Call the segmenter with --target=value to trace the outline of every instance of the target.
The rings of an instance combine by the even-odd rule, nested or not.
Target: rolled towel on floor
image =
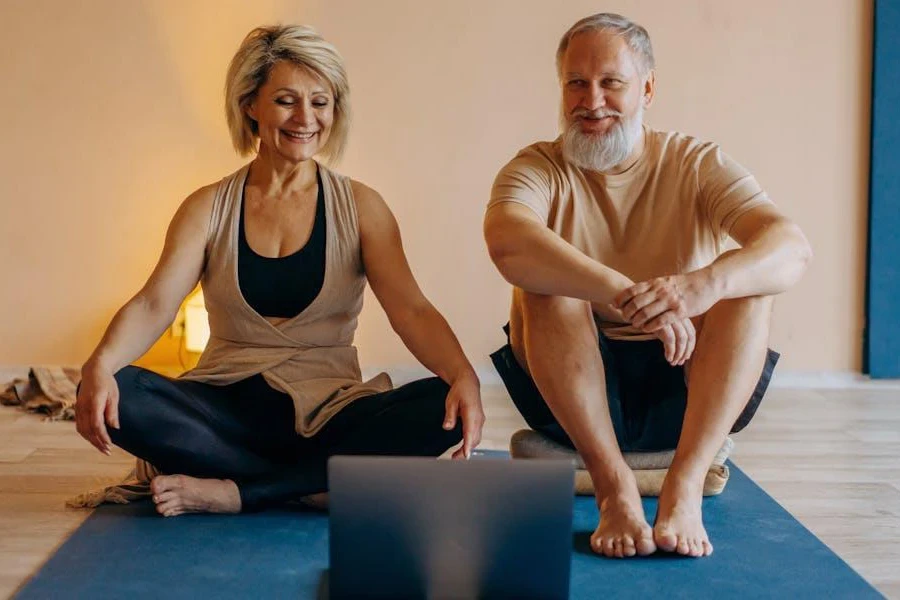
[[[576,469],[575,484],[575,493],[579,495],[594,495],[594,490],[590,475],[585,469],[583,461],[576,451],[532,430],[519,430],[512,435],[510,442],[510,453],[513,458],[545,458],[568,459],[574,461]],[[642,496],[658,496],[668,469],[674,456],[674,450],[654,452],[625,452],[624,456],[626,463],[634,471],[639,491]],[[729,436],[716,455],[705,479],[703,492],[704,496],[718,495],[724,489],[729,477],[729,469],[725,464],[735,445]]]

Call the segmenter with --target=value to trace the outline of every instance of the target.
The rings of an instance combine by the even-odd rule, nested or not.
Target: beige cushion
[[[583,461],[576,451],[532,430],[521,430],[514,433],[510,441],[510,453],[513,458],[544,458],[573,460],[576,468],[575,483],[575,493],[581,495],[594,495],[594,489],[589,473],[585,470]],[[634,471],[641,496],[658,496],[668,469],[674,456],[674,450],[654,452],[625,452],[624,456],[626,463]],[[716,495],[722,492],[729,477],[729,470],[725,463],[734,446],[733,441],[729,436],[716,455],[704,482],[704,496]]]

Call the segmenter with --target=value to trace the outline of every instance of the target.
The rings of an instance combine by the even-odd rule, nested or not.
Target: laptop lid
[[[330,598],[567,598],[572,545],[573,467],[569,461],[488,459],[454,461],[404,457],[340,456],[329,459],[330,551],[329,594]]]

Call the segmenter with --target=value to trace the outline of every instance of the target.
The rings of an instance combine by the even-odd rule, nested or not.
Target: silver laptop
[[[562,460],[519,460],[479,458],[468,461],[435,460],[428,458],[340,456],[329,459],[330,567],[320,593],[332,599],[355,598],[520,598],[562,599],[568,597],[572,544],[573,464]]]

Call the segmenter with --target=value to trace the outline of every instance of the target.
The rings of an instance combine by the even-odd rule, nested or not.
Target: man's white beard
[[[643,106],[639,106],[637,112],[629,119],[614,111],[598,111],[590,116],[600,117],[608,115],[620,116],[616,123],[604,134],[582,133],[578,120],[574,118],[569,120],[563,116],[564,133],[562,139],[562,147],[564,158],[579,168],[601,172],[607,171],[626,160],[636,145],[642,132]]]

